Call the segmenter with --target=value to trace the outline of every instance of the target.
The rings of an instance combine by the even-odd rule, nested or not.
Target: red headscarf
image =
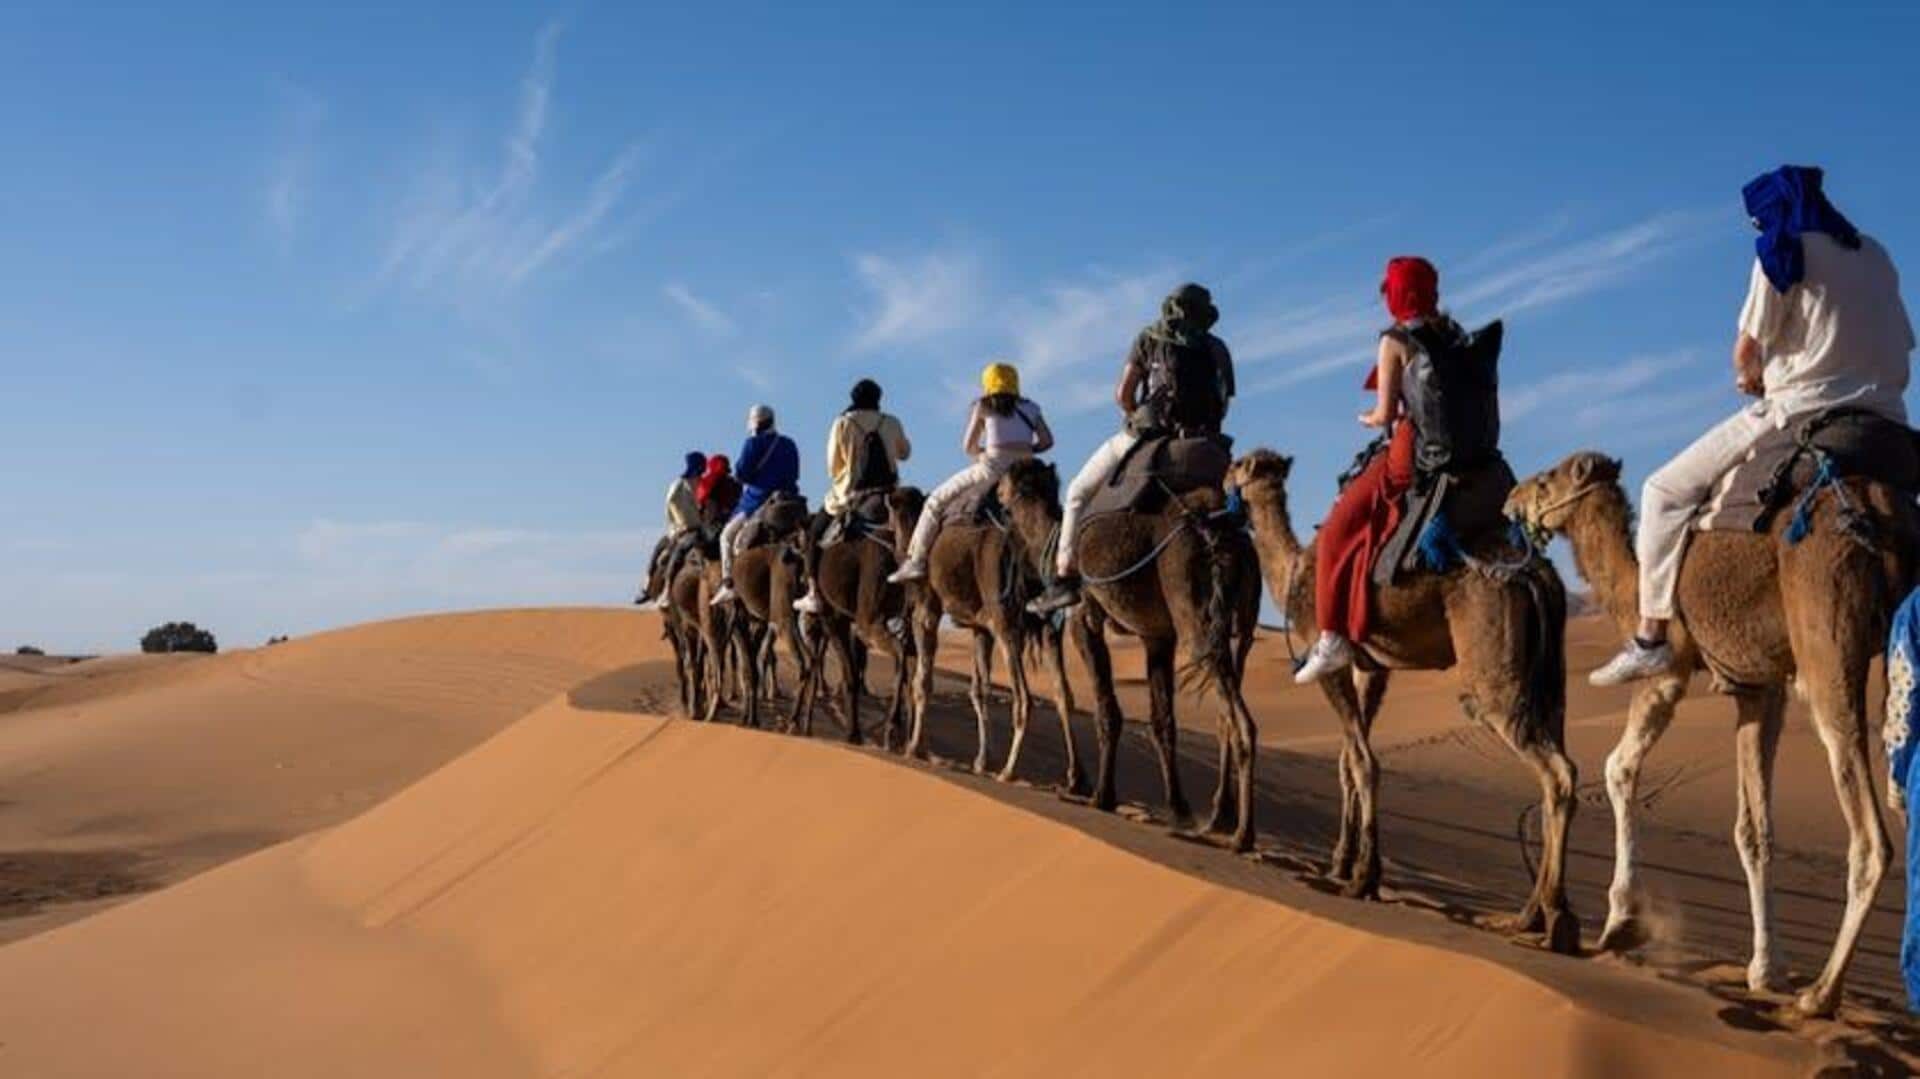
[[[706,470],[697,482],[695,494],[698,502],[704,505],[709,499],[716,483],[722,478],[730,475],[730,461],[725,455],[714,455],[708,458]]]
[[[1438,273],[1432,264],[1423,258],[1412,256],[1401,256],[1389,260],[1381,287],[1381,293],[1393,318],[1402,323],[1433,316],[1438,311]]]

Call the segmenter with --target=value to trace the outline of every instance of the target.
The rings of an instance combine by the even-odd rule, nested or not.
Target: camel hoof
[[[972,773],[977,776],[984,776],[987,772],[987,763],[985,757],[976,757],[971,766]]]
[[[1236,823],[1231,816],[1216,811],[1210,818],[1204,829],[1205,834],[1213,836],[1224,836],[1235,830]]]
[[[1514,935],[1543,933],[1547,927],[1546,913],[1537,905],[1531,902],[1517,914],[1497,924],[1502,931]]]
[[[1247,855],[1254,852],[1255,846],[1253,829],[1247,828],[1235,831],[1230,842],[1230,848],[1235,854]]]
[[[1117,808],[1117,796],[1111,792],[1096,793],[1092,801],[1093,807],[1103,812],[1114,813]]]
[[[1785,971],[1774,959],[1756,957],[1748,964],[1747,975],[1747,983],[1749,991],[1755,993],[1777,993],[1785,991],[1788,987]]]
[[[1822,992],[1817,984],[1800,994],[1795,1001],[1795,1011],[1804,1018],[1819,1019],[1831,1018],[1837,1010],[1838,1000],[1838,993]]]
[[[1647,934],[1638,919],[1629,916],[1608,923],[1596,944],[1597,950],[1616,954],[1628,952],[1642,947],[1648,940]]]
[[[1571,911],[1562,909],[1553,911],[1545,916],[1545,928],[1547,948],[1554,953],[1565,956],[1578,956],[1581,952],[1581,932],[1579,920]]]
[[[1013,770],[1011,766],[1008,766],[996,773],[994,777],[997,782],[1006,783],[1011,782],[1013,778]]]
[[[1374,901],[1379,900],[1379,882],[1377,876],[1362,875],[1351,878],[1341,887],[1341,896],[1350,899]]]

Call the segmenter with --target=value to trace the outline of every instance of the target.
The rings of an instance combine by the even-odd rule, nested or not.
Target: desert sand
[[[672,692],[655,621],[624,610],[480,612],[382,623],[229,655],[10,672],[0,691],[0,856],[68,868],[69,883],[1,910],[0,1075],[504,1075],[1214,1073],[1461,1074],[1795,1074],[1829,1063],[1899,1067],[1913,1038],[1888,1009],[1901,889],[1888,888],[1853,977],[1859,996],[1839,1023],[1795,1026],[1733,986],[1745,957],[1745,892],[1730,845],[1729,710],[1711,699],[1689,704],[1654,760],[1647,877],[1672,913],[1663,939],[1636,960],[1559,958],[1478,927],[1520,900],[1533,792],[1518,769],[1463,723],[1443,677],[1406,678],[1381,720],[1387,903],[1352,904],[1313,886],[1332,811],[1332,723],[1314,695],[1285,686],[1279,641],[1257,651],[1251,698],[1262,725],[1262,858],[1240,859],[1142,821],[1160,792],[1131,751],[1121,796],[1147,808],[1102,815],[1025,784],[1001,784],[829,744],[662,717]],[[1783,746],[1779,808],[1782,919],[1796,976],[1822,957],[1838,911],[1838,818],[1813,738],[1797,716]],[[1575,839],[1575,901],[1592,935],[1601,918],[1612,831],[1598,777],[1625,701],[1576,687],[1569,719],[1584,792]],[[944,684],[937,749],[970,759],[972,723]],[[1195,793],[1211,789],[1211,717],[1186,715]],[[1049,781],[1059,742],[1043,712],[1022,777]],[[1601,626],[1575,624],[1574,669],[1607,644]]]

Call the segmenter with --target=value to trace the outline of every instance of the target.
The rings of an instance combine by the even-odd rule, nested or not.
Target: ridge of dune
[[[1612,1018],[1497,963],[1355,929],[1144,861],[1063,825],[890,762],[813,742],[708,725],[585,711],[555,700],[387,802],[334,829],[273,848],[112,912],[0,950],[0,1071],[31,1075],[378,1074],[923,1074],[1373,1072],[1414,1067],[1422,1074],[1783,1074],[1805,1065],[1805,1047],[1776,1038],[1687,1038]]]
[[[33,864],[45,900],[1,901],[0,942],[27,935],[93,911],[132,892],[175,882],[232,858],[353,816],[474,746],[568,687],[612,668],[659,655],[659,623],[628,608],[551,608],[430,615],[373,623],[212,656],[114,656],[23,674],[0,698],[0,856]]]

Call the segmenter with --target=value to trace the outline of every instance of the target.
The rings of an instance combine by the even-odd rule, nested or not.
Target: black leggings
[[[817,590],[819,567],[822,556],[824,535],[836,519],[825,511],[814,513],[808,524],[805,560],[805,571],[810,589]]]

